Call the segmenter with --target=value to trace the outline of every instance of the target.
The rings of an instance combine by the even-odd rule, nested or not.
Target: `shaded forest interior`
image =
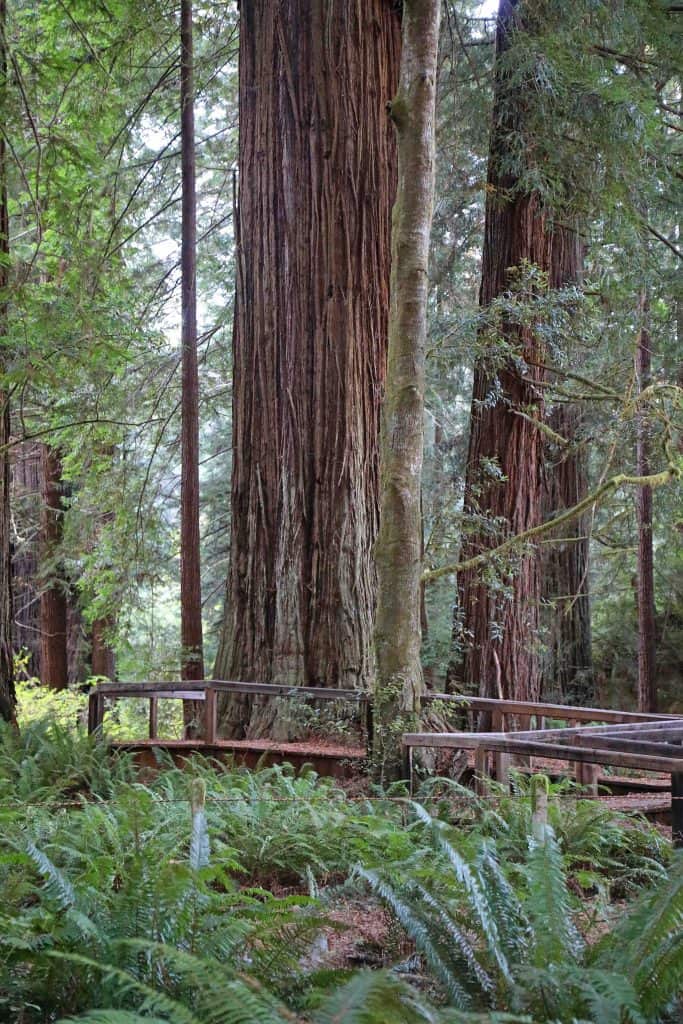
[[[2,392],[0,697],[4,717],[13,718],[16,685],[64,691],[95,679],[232,679],[373,691],[378,702],[380,738],[421,716],[421,695],[431,689],[495,697],[681,712],[680,377],[680,79],[677,7],[635,3],[620,11],[601,4],[446,2],[429,31],[414,3],[251,0],[240,5],[119,3],[114,10],[3,2],[0,64],[5,121],[0,147]],[[232,694],[219,707],[223,735],[293,738],[299,726],[271,703]]]

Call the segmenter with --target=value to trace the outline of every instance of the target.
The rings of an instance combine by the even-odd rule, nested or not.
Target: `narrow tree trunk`
[[[638,535],[637,572],[638,652],[638,710],[645,712],[655,712],[657,708],[656,665],[656,637],[653,538],[652,534],[653,518],[653,506],[652,487],[646,486],[638,489],[636,504]],[[651,337],[648,327],[649,303],[647,294],[643,292],[640,298],[641,327],[639,333],[636,352],[636,377],[639,392],[645,389],[651,381]],[[637,475],[646,475],[650,473],[650,454],[649,425],[643,410],[639,410],[637,420]]]
[[[380,529],[375,552],[378,575],[378,598],[375,637],[377,664],[375,695],[375,756],[377,774],[385,781],[400,777],[402,765],[400,734],[419,713],[422,688],[420,607],[423,554],[421,493],[424,429],[425,348],[427,319],[429,245],[433,211],[435,159],[435,106],[441,0],[404,0],[401,65],[398,93],[390,108],[398,139],[398,186],[392,221],[391,299],[386,390],[382,409]]]
[[[197,345],[196,288],[196,227],[192,7],[192,0],[181,0],[181,115],[182,193],[181,307],[182,313],[181,343],[182,347],[181,510],[180,541],[182,680],[198,680],[204,677],[202,623],[199,510],[199,391]]]
[[[14,446],[11,461],[11,497],[13,526],[12,543],[12,574],[13,618],[12,629],[13,647],[16,652],[22,651],[26,654],[25,669],[26,675],[40,678],[40,600],[38,580],[39,559],[40,510],[42,491],[42,445],[34,442],[24,442]]]
[[[56,450],[47,445],[42,445],[42,459],[41,560],[44,564],[42,572],[40,602],[41,656],[41,682],[52,689],[61,690],[68,687],[67,627],[67,594],[64,580],[59,578],[55,562],[62,536],[63,511],[62,502],[63,491],[60,459]]]
[[[559,536],[555,539],[552,533],[546,537],[541,549],[544,645],[542,664],[542,694],[544,699],[589,706],[594,697],[588,569],[589,545],[588,529],[590,516],[585,514],[559,530]],[[548,417],[550,428],[570,442],[568,448],[546,453],[543,519],[578,504],[588,493],[587,450],[580,440],[581,410],[577,405],[560,404],[553,409]]]
[[[12,618],[10,477],[10,405],[9,394],[0,383],[0,716],[11,722],[15,722],[15,704],[14,673],[11,630]],[[4,135],[0,131],[0,343],[4,342],[8,331],[9,243],[9,227],[6,146]],[[6,5],[5,0],[0,0],[0,100],[4,100],[6,92],[7,70],[7,59],[5,43]],[[3,357],[0,363],[0,375],[4,375],[6,368]],[[0,354],[4,354],[6,350],[3,344],[0,348]]]
[[[542,383],[545,352],[542,339],[530,329],[509,323],[502,326],[505,338],[527,365],[522,373],[516,360],[497,367],[495,351],[475,365],[470,439],[466,473],[465,512],[502,525],[471,536],[463,546],[463,559],[499,543],[505,535],[519,533],[542,522],[543,433],[532,422],[544,416]],[[575,230],[556,222],[537,194],[522,192],[517,174],[511,172],[511,143],[524,129],[525,94],[500,58],[509,46],[510,31],[525,28],[517,12],[517,0],[501,0],[497,32],[497,63],[493,121],[488,176],[480,305],[485,308],[511,285],[510,270],[528,262],[546,272],[551,289],[576,279],[579,241]],[[525,551],[518,557],[511,573],[504,576],[505,587],[489,585],[478,571],[464,572],[458,580],[458,602],[464,652],[463,671],[465,690],[487,696],[533,700],[539,697],[541,677],[538,636],[541,593],[540,560],[536,551]]]
[[[115,680],[115,654],[110,639],[110,633],[116,624],[113,616],[107,616],[93,620],[91,635],[91,675],[105,677],[111,680]]]
[[[395,185],[395,147],[385,108],[396,87],[400,46],[400,18],[393,0],[333,3],[328,0],[242,0],[240,34],[240,132],[237,288],[234,339],[231,565],[223,637],[216,664],[217,677],[351,688],[367,686],[373,674],[372,642],[375,594],[372,552],[378,525],[378,443],[379,407],[385,367],[390,251],[390,214]],[[234,735],[283,732],[273,706],[252,708],[249,700],[222,705],[222,729]]]

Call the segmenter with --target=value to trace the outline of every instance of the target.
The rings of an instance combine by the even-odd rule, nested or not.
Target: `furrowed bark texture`
[[[180,540],[182,680],[198,680],[204,678],[202,620],[199,505],[199,390],[197,344],[196,285],[196,226],[192,6],[191,0],[181,0],[181,132],[182,194],[181,297],[182,394],[181,403],[181,515]]]
[[[651,487],[646,486],[638,489],[636,500],[638,535],[637,572],[638,656],[638,707],[640,711],[653,712],[657,710],[656,660],[656,619],[654,577],[654,561],[652,527],[653,523],[653,496]],[[643,322],[639,333],[636,352],[636,375],[639,392],[651,384],[651,336],[647,326],[649,304],[647,293],[642,293],[640,300],[640,314]],[[636,447],[637,475],[646,475],[650,473],[650,452],[649,427],[645,413],[639,412],[636,425],[637,432]]]
[[[380,529],[375,552],[378,577],[378,595],[375,640],[377,667],[375,694],[375,757],[378,773],[384,780],[399,777],[402,765],[401,734],[409,718],[419,713],[423,680],[421,664],[421,583],[423,556],[421,491],[424,433],[425,346],[427,321],[429,245],[433,210],[435,158],[435,105],[441,0],[405,0],[403,7],[403,31],[399,91],[390,108],[398,139],[398,186],[392,221],[391,299],[386,390],[382,408]]]
[[[216,664],[217,677],[351,688],[368,685],[373,673],[372,638],[375,596],[372,550],[378,527],[379,472],[378,465],[379,406],[385,371],[390,255],[390,218],[396,178],[395,145],[385,106],[397,87],[401,19],[392,0],[243,0],[241,4],[238,271],[234,339],[233,450],[231,560],[224,633]],[[279,734],[274,709],[233,701],[221,711],[223,731]]]
[[[469,537],[463,549],[463,560],[500,542],[502,537],[527,530],[541,522],[544,435],[527,417],[542,419],[544,370],[534,364],[544,362],[544,342],[530,329],[507,325],[503,334],[528,364],[523,374],[512,362],[496,369],[489,358],[480,360],[475,369],[464,509],[472,515],[499,518],[506,524],[494,537],[485,532]],[[511,285],[510,270],[526,261],[546,272],[551,289],[576,279],[578,242],[576,232],[555,222],[537,194],[521,192],[517,176],[509,171],[513,139],[524,130],[525,89],[511,84],[500,58],[508,48],[511,29],[524,30],[515,0],[500,0],[497,36],[497,63],[493,120],[488,176],[480,305],[486,307]],[[538,638],[541,591],[541,563],[536,551],[521,554],[505,594],[498,587],[487,587],[478,571],[463,572],[458,581],[458,605],[462,626],[464,689],[481,695],[517,699],[537,699],[540,693],[541,673]],[[490,472],[492,461],[499,467],[500,477]]]
[[[60,457],[56,450],[47,445],[42,445],[41,485],[42,489],[40,560],[50,564],[41,578],[40,606],[41,652],[41,682],[52,689],[60,690],[68,687],[67,622],[67,593],[64,579],[59,578],[55,559],[62,535],[63,513],[62,501],[63,489]]]
[[[540,549],[541,556],[544,639],[542,693],[544,699],[557,698],[559,702],[589,705],[594,697],[591,640],[591,625],[588,574],[589,543],[588,532],[590,516],[585,513],[573,522],[558,529],[556,544],[551,532]],[[570,442],[569,448],[546,454],[544,488],[544,520],[577,504],[588,495],[588,468],[586,447],[580,444],[581,408],[577,405],[562,405],[555,406],[548,417],[549,426],[558,434]]]
[[[15,696],[11,630],[12,626],[10,468],[9,444],[10,440],[10,407],[9,394],[0,387],[0,714],[6,721],[15,722]],[[6,146],[4,135],[0,132],[0,342],[7,334],[8,325],[9,249],[9,229]],[[5,47],[6,0],[0,0],[0,100],[4,100],[6,90],[7,58]],[[4,357],[0,365],[0,373],[5,373]]]

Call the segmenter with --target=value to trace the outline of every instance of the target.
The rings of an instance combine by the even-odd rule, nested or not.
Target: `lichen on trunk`
[[[402,765],[400,734],[419,713],[423,681],[421,663],[421,582],[423,558],[421,497],[429,247],[433,207],[435,155],[434,125],[440,10],[440,0],[406,0],[403,6],[403,38],[399,90],[390,108],[398,139],[399,181],[392,222],[392,261],[387,378],[382,413],[380,530],[375,551],[379,582],[375,643],[377,662],[375,693],[375,743],[373,753],[376,773],[383,782],[400,776]]]

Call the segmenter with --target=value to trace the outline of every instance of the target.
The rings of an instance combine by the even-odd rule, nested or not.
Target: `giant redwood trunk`
[[[584,514],[545,538],[541,546],[543,618],[542,693],[544,699],[589,706],[594,699],[588,569],[589,547],[589,514]],[[582,409],[578,404],[558,404],[548,416],[549,426],[570,443],[559,450],[554,444],[546,456],[544,487],[544,520],[581,502],[588,493],[588,453],[580,438]]]
[[[484,517],[495,526],[469,536],[462,550],[465,559],[541,522],[544,435],[532,421],[543,418],[544,343],[531,328],[505,323],[501,329],[505,340],[525,362],[523,370],[517,360],[500,361],[498,345],[477,362],[474,373],[471,427],[466,478],[465,511],[475,518]],[[501,0],[498,19],[495,94],[486,197],[485,228],[480,305],[485,308],[512,284],[511,271],[529,262],[547,273],[549,287],[556,288],[576,279],[580,245],[575,231],[555,220],[537,193],[524,191],[512,167],[515,142],[524,131],[525,94],[518,82],[513,82],[501,57],[508,48],[512,30],[524,31],[516,0]],[[541,595],[541,564],[536,550],[523,550],[508,573],[503,566],[503,585],[489,586],[480,571],[463,572],[458,579],[458,602],[464,652],[464,689],[481,695],[517,699],[537,699],[540,691],[539,618]]]
[[[40,598],[41,660],[41,682],[53,689],[60,690],[68,687],[67,620],[67,593],[65,581],[59,575],[58,551],[62,535],[63,513],[62,499],[64,491],[62,481],[61,462],[58,452],[48,445],[42,445],[42,460],[41,559],[43,565],[43,574]]]
[[[15,698],[12,644],[12,611],[10,473],[10,398],[2,380],[0,386],[0,717],[11,722],[15,722]],[[6,147],[4,134],[0,131],[0,377],[5,373],[4,341],[8,330],[9,308],[7,292],[9,284],[9,222]],[[5,99],[7,72],[7,58],[5,46],[6,0],[0,0],[0,101]]]
[[[224,633],[216,664],[217,677],[336,687],[366,686],[373,673],[372,642],[375,588],[372,552],[378,526],[378,446],[379,408],[384,376],[389,298],[390,222],[396,175],[395,145],[385,107],[397,87],[401,20],[394,0],[241,0],[239,207],[237,221],[238,277],[234,334],[233,448],[231,560]],[[232,733],[272,731],[274,708],[253,709],[234,701],[223,713],[223,729]]]

